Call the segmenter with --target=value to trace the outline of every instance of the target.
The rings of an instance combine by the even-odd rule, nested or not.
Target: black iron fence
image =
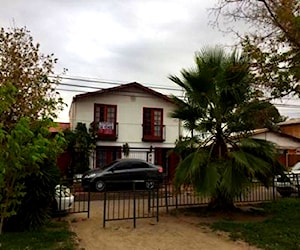
[[[292,195],[296,195],[296,196],[300,197],[300,173],[295,173],[291,172],[287,174],[288,175],[277,177],[275,178],[274,185],[275,186],[278,193],[280,193],[280,195],[284,197],[288,197]]]
[[[174,207],[176,208],[184,206],[191,206],[204,205],[210,203],[210,197],[206,196],[196,193],[193,187],[189,186],[183,187],[177,190],[171,183],[165,182],[159,189],[158,193],[159,201],[159,207],[164,207],[168,213],[169,207]],[[241,204],[243,203],[260,202],[271,201],[280,198],[281,196],[274,185],[267,188],[261,182],[253,181],[249,187],[238,197],[235,199],[235,203]]]
[[[60,184],[56,186],[56,192],[55,196],[56,202],[56,206],[54,209],[57,216],[65,215],[67,213],[86,213],[89,219],[90,214],[90,210],[91,192],[89,191],[84,191],[81,186],[81,178],[74,178],[72,179],[65,179],[61,180]]]
[[[156,185],[156,188],[151,190],[140,190],[136,188],[137,185],[144,182],[138,181],[131,181],[128,190],[116,191],[105,190],[103,197],[103,227],[105,227],[107,221],[124,220],[132,219],[133,221],[134,227],[136,227],[136,219],[143,218],[151,218],[156,217],[158,222],[160,208],[164,208],[168,212],[170,208],[176,208],[183,207],[204,205],[210,203],[210,197],[202,196],[195,192],[191,186],[183,187],[178,190],[171,183],[165,182],[160,185]],[[267,188],[263,186],[260,182],[253,181],[249,187],[238,197],[236,198],[235,203],[241,204],[246,203],[271,201],[277,199],[281,196],[274,185]]]
[[[120,191],[107,189],[103,193],[97,192],[83,191],[80,178],[71,180],[64,180],[57,188],[57,207],[58,211],[66,211],[70,213],[86,213],[89,219],[90,213],[90,204],[91,200],[101,200],[103,208],[103,228],[108,221],[125,220],[132,220],[134,228],[136,225],[136,220],[143,218],[153,218],[159,221],[159,210],[164,208],[168,212],[169,208],[176,208],[184,206],[186,207],[191,206],[204,205],[209,203],[211,197],[202,196],[195,192],[193,188],[189,186],[176,189],[169,181],[162,184],[155,183],[154,188],[150,190],[145,189],[145,185],[144,181],[127,181],[127,188]],[[240,204],[255,202],[266,202],[275,200],[283,197],[292,195],[300,197],[300,176],[294,174],[288,179],[284,179],[276,178],[271,187],[265,188],[263,184],[257,181],[253,181],[249,187],[238,197],[236,198],[235,203]],[[107,182],[107,187],[112,186],[109,184],[123,184],[125,183]]]
[[[154,188],[149,190],[145,190],[145,181],[123,181],[122,184],[127,184],[127,190],[117,191],[107,189],[104,191],[103,202],[103,227],[106,227],[106,222],[110,221],[123,220],[132,220],[134,228],[136,227],[136,220],[144,218],[155,218],[158,223],[159,219],[159,187],[158,183],[154,182]],[[120,184],[120,182],[111,182],[106,182],[107,186],[116,186]]]

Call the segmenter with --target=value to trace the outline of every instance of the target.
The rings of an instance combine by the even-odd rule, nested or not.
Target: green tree
[[[29,126],[28,120],[27,118],[28,131],[23,130],[19,133],[28,133],[32,136],[27,137],[27,141],[23,140],[21,145],[30,151],[25,151],[26,156],[30,157],[35,154],[37,158],[31,161],[24,159],[22,154],[16,154],[5,168],[8,171],[18,171],[19,174],[12,173],[11,176],[16,178],[15,184],[10,187],[17,195],[16,188],[18,187],[22,190],[22,194],[18,197],[18,204],[14,209],[14,214],[5,220],[4,230],[9,231],[21,231],[35,229],[44,224],[50,217],[52,213],[52,204],[55,194],[55,187],[59,182],[60,177],[58,168],[56,164],[57,156],[63,149],[65,145],[65,139],[59,134],[53,137],[47,128],[52,122],[47,120],[41,121],[37,121]],[[19,162],[23,157],[22,165],[17,169],[13,167]],[[10,149],[6,149],[5,152],[10,154],[12,157],[14,152],[10,146]],[[21,143],[16,140],[21,138],[14,138],[13,143],[18,145]],[[6,178],[6,183],[12,183],[12,181]],[[36,139],[40,137],[40,141]]]
[[[7,132],[2,128],[0,128],[0,168],[1,172],[0,185],[1,192],[0,193],[0,220],[1,218],[0,227],[0,232],[1,234],[5,218],[8,218],[16,214],[23,198],[26,194],[25,190],[26,186],[24,182],[25,178],[31,175],[38,175],[40,172],[40,166],[48,156],[46,154],[49,149],[50,143],[48,139],[43,136],[43,131],[41,130],[33,132],[30,126],[30,124],[27,118],[21,118],[9,132]]]
[[[15,124],[22,117],[26,117],[35,120],[42,118],[56,118],[57,111],[63,109],[63,102],[55,88],[57,83],[59,83],[59,78],[54,78],[48,77],[54,74],[53,68],[57,60],[53,54],[47,56],[39,52],[40,44],[33,44],[33,39],[28,30],[24,28],[14,28],[7,31],[2,27],[0,30],[0,80],[1,89],[11,83],[17,90],[13,96],[14,101],[9,108],[0,114],[0,120],[5,122],[5,127]]]
[[[221,0],[215,10],[219,18],[221,16],[228,20],[228,25],[234,25],[237,20],[245,22],[250,27],[246,33],[242,34],[238,28],[233,28],[241,40],[242,45],[245,51],[250,57],[252,65],[251,69],[255,73],[256,83],[264,87],[275,97],[282,97],[288,94],[295,93],[300,94],[300,88],[299,84],[300,76],[300,5],[299,0],[259,0],[255,1],[245,0]]]
[[[281,167],[276,158],[277,152],[274,145],[266,141],[251,139],[244,137],[258,125],[253,121],[254,110],[259,113],[267,104],[258,101],[257,92],[252,86],[252,77],[249,73],[249,63],[247,58],[234,52],[228,55],[220,48],[203,50],[195,56],[196,66],[193,70],[181,70],[182,78],[170,75],[170,79],[184,89],[186,97],[182,100],[177,97],[172,97],[176,103],[181,103],[178,108],[171,114],[173,118],[178,118],[187,122],[187,128],[195,130],[193,137],[178,142],[177,149],[184,150],[184,156],[176,170],[174,184],[178,187],[185,184],[194,186],[198,192],[208,195],[212,198],[210,204],[211,208],[232,209],[234,198],[241,194],[251,182],[251,179],[256,178],[261,181],[264,185],[268,186],[275,172],[280,172]],[[247,111],[252,109],[252,113],[246,116]],[[189,125],[192,120],[192,126]]]
[[[84,123],[78,123],[74,131],[66,131],[66,137],[68,144],[68,151],[71,156],[70,172],[71,176],[75,174],[81,174],[88,170],[90,165],[90,158],[95,148],[96,133],[95,135],[92,123],[88,131]]]
[[[2,233],[3,226],[7,219],[17,214],[20,210],[20,206],[26,196],[29,200],[33,194],[28,191],[27,185],[38,185],[36,176],[45,181],[49,176],[41,172],[51,172],[47,166],[47,162],[52,161],[60,150],[62,144],[60,138],[56,138],[52,140],[49,136],[49,127],[53,125],[52,119],[56,117],[56,111],[63,108],[63,102],[54,88],[60,79],[50,79],[56,60],[52,55],[45,55],[39,52],[39,44],[34,44],[33,39],[28,31],[24,28],[15,28],[6,30],[3,28],[0,29],[0,233]],[[57,181],[52,178],[52,183],[44,187],[43,191],[44,195],[49,194],[48,188],[53,186]],[[28,214],[27,222],[34,221],[33,217],[38,218],[42,209],[35,214]],[[48,202],[55,197],[48,196]],[[43,196],[36,197],[37,200]]]

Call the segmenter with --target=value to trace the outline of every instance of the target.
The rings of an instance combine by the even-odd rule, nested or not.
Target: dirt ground
[[[99,201],[93,201],[91,205],[91,211],[89,220],[86,214],[70,214],[65,218],[70,221],[71,229],[76,233],[78,241],[79,249],[92,250],[128,250],[182,250],[186,249],[191,250],[213,250],[217,249],[226,250],[255,250],[256,248],[240,241],[231,241],[225,233],[219,232],[212,232],[208,227],[202,224],[209,222],[210,218],[196,217],[181,215],[174,216],[161,211],[158,223],[155,218],[145,219],[138,219],[136,223],[136,228],[133,228],[133,220],[117,221],[110,221],[106,223],[106,227],[103,229],[102,220],[102,208]]]

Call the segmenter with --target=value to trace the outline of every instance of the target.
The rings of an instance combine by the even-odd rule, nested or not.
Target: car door
[[[128,176],[130,180],[142,180],[144,179],[143,176],[142,166],[140,162],[132,162],[129,167],[128,172]]]
[[[106,176],[105,180],[106,178],[107,185],[115,190],[123,189],[125,187],[129,185],[128,182],[128,166],[129,166],[127,162],[118,162],[107,172]]]
[[[121,181],[128,180],[128,169],[130,165],[129,166],[128,162],[120,162],[114,166],[111,171],[112,171],[111,180],[114,181]]]
[[[142,167],[142,171],[144,180],[150,180],[157,179],[157,169],[146,163],[144,163]]]

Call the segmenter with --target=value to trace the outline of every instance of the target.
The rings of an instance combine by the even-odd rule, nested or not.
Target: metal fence
[[[91,192],[89,191],[84,191],[81,186],[81,178],[74,178],[72,179],[65,179],[61,180],[60,184],[56,188],[56,196],[55,194],[56,202],[56,216],[61,216],[67,213],[86,213],[89,219],[90,214],[90,210]]]
[[[155,188],[151,190],[146,190],[140,186],[145,187],[144,181],[132,181],[128,182],[129,188],[120,191],[106,189],[103,193],[86,191],[83,191],[80,179],[75,179],[71,180],[64,180],[59,186],[58,190],[60,199],[57,200],[58,210],[66,210],[70,213],[86,213],[89,219],[90,213],[90,204],[91,200],[102,200],[103,208],[103,228],[108,221],[125,220],[132,220],[134,228],[136,225],[136,220],[143,218],[153,218],[159,221],[159,211],[162,207],[168,212],[169,208],[173,208],[195,206],[208,204],[210,201],[210,197],[202,196],[195,192],[191,186],[183,187],[179,190],[175,188],[172,184],[167,181],[160,185],[156,183]],[[296,195],[300,197],[299,175],[295,175],[293,181],[280,182],[280,186],[274,182],[274,185],[267,188],[261,183],[254,180],[251,184],[240,196],[235,199],[235,204],[242,204],[256,202],[266,202],[275,200],[285,196]],[[65,197],[65,188],[69,188],[68,192],[73,196],[73,201]],[[111,183],[117,184],[111,181],[107,186]]]
[[[136,219],[145,218],[157,218],[158,222],[160,208],[164,208],[167,213],[170,208],[188,207],[193,206],[205,205],[210,202],[210,197],[202,196],[195,192],[191,186],[181,188],[180,190],[176,189],[171,183],[166,182],[161,185],[156,185],[157,188],[150,190],[137,190],[136,185],[140,184],[140,181],[134,181],[130,182],[130,186],[128,190],[116,191],[105,190],[103,197],[103,227],[105,227],[107,221],[124,220],[133,220],[134,227],[136,227]],[[239,204],[255,202],[263,202],[275,200],[281,197],[274,186],[267,188],[263,186],[260,182],[252,182],[252,184],[248,187],[246,191],[236,198],[235,203]]]
[[[284,197],[288,197],[294,194],[300,197],[300,173],[291,173],[293,172],[289,173],[285,176],[281,176],[276,178],[276,182],[274,182],[277,192],[281,194],[280,195]]]
[[[103,198],[103,227],[106,227],[106,222],[110,221],[123,220],[132,220],[134,228],[136,227],[136,220],[144,218],[155,218],[158,223],[159,219],[159,185],[154,185],[157,187],[151,190],[140,189],[141,185],[143,188],[145,181],[126,181],[121,184],[128,183],[128,190],[124,191],[117,191],[105,190]],[[107,182],[108,186],[111,184],[120,184],[115,182]]]
[[[209,203],[211,197],[205,196],[195,192],[195,190],[190,186],[183,187],[179,190],[174,187],[171,183],[164,183],[159,190],[159,207],[165,207],[168,212],[169,207],[174,207],[176,208],[184,206],[190,206],[205,205]],[[235,199],[235,203],[239,204],[255,202],[260,202],[271,201],[277,199],[282,196],[276,191],[274,185],[268,188],[264,187],[262,183],[258,182],[252,182],[250,186],[238,197]]]

